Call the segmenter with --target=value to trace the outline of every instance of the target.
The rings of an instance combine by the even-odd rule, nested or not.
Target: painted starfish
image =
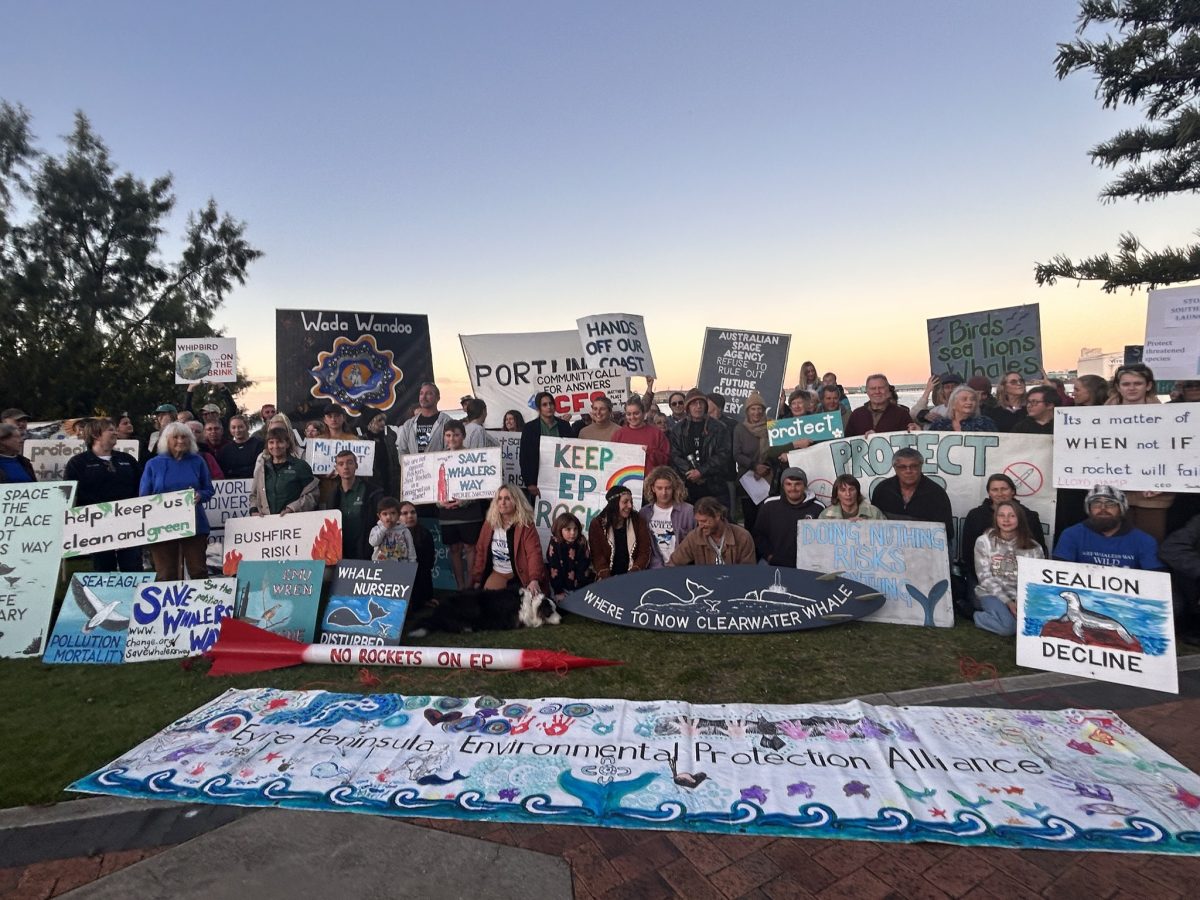
[[[932,808],[928,810],[932,817],[946,818],[946,811],[942,809],[938,808]]]

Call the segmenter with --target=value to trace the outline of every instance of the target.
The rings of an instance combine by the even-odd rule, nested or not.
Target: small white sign
[[[642,316],[619,313],[587,316],[577,319],[578,330],[588,369],[617,369],[632,375],[655,377],[655,368]]]
[[[231,383],[237,381],[236,364],[236,338],[213,337],[209,338],[176,338],[175,384],[208,383]]]
[[[417,504],[462,500],[490,499],[502,483],[501,449],[497,447],[471,450],[435,452],[405,455],[401,458],[402,470],[401,494],[404,499]]]
[[[308,438],[304,444],[304,457],[315,475],[325,475],[335,472],[335,460],[337,455],[346,449],[356,454],[358,461],[357,476],[368,477],[373,475],[375,448],[375,442],[362,440],[349,440],[318,438]]]

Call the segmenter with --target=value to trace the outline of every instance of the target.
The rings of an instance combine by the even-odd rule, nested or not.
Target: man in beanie
[[[758,557],[771,565],[796,568],[797,548],[797,523],[803,519],[816,519],[825,507],[807,490],[808,482],[806,473],[798,467],[791,467],[784,470],[781,476],[782,495],[767,498],[758,511],[753,533]]]
[[[1053,555],[1055,559],[1113,567],[1122,567],[1149,570],[1159,570],[1163,568],[1157,553],[1157,543],[1150,535],[1133,527],[1127,519],[1128,503],[1124,492],[1109,485],[1096,485],[1088,492],[1085,501],[1088,519],[1064,530],[1058,538]]]
[[[634,511],[631,489],[623,485],[617,485],[606,492],[606,508],[593,519],[588,529],[588,543],[597,580],[646,569],[649,565],[653,538],[644,519]]]
[[[672,426],[669,437],[672,464],[682,477],[687,488],[689,502],[694,503],[702,497],[723,497],[727,492],[726,483],[727,473],[732,464],[732,442],[724,425],[718,420],[708,417],[708,396],[694,387],[685,397],[686,416]]]

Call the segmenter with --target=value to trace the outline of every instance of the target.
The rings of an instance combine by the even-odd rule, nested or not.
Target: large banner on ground
[[[1015,372],[1027,377],[1038,376],[1043,370],[1040,325],[1040,308],[1037,304],[1017,306],[928,319],[927,327],[931,373],[955,372],[965,379],[978,375],[987,377],[994,383],[1007,373]]]
[[[320,438],[307,438],[304,443],[304,458],[309,464],[315,475],[327,475],[335,472],[335,461],[338,454],[347,450],[354,453],[358,461],[357,475],[361,477],[371,477],[374,473],[374,460],[376,445],[374,441],[362,440],[340,440]]]
[[[424,315],[364,312],[276,310],[276,385],[278,409],[291,417],[294,422],[318,417],[322,408],[334,402],[353,414],[383,411],[395,426],[407,419],[416,402],[420,384],[434,379],[428,320]]]
[[[453,500],[465,500],[490,499],[502,483],[501,449],[497,447],[474,450],[444,451],[406,455],[401,458],[402,468],[401,497],[418,505]]]
[[[654,377],[656,373],[642,316],[622,313],[587,316],[577,319],[579,338],[583,348],[587,369],[617,369],[630,375]]]
[[[520,410],[526,422],[538,416],[532,400],[538,392],[546,391],[554,395],[557,414],[567,416],[589,411],[592,398],[607,395],[619,409],[628,395],[628,374],[622,369],[588,369],[580,344],[579,331],[472,335],[459,334],[473,394],[487,404],[486,428],[501,428],[506,409]]]
[[[1190,286],[1153,290],[1149,292],[1147,307],[1146,334],[1141,361],[1148,365],[1159,379],[1193,380],[1200,377],[1200,287]]]
[[[1018,558],[1018,603],[1017,664],[1024,666],[1178,694],[1178,670],[1175,647],[1171,579],[1168,573],[1057,561]]]
[[[154,580],[154,572],[77,572],[73,576],[43,657],[44,663],[93,664],[121,664],[124,660],[124,652],[134,596],[139,587]]]
[[[341,512],[337,510],[320,510],[267,516],[255,516],[227,520],[224,532],[222,574],[229,576],[236,575],[241,560],[320,560],[331,566],[342,558]]]
[[[547,698],[527,700],[261,690],[230,690],[69,787],[80,792],[228,805],[350,811],[380,815],[836,839],[899,843],[931,841],[969,846],[1198,854],[1195,797],[1200,795],[1200,779],[1108,711],[1036,711],[979,708],[874,706],[862,703],[792,705],[750,704],[695,705],[677,701]]]
[[[745,400],[754,390],[763,396],[769,413],[773,408],[783,388],[791,336],[787,334],[745,331],[729,329],[706,328],[696,385],[705,393],[715,392],[727,397],[726,411],[734,415],[740,415]]]
[[[1122,489],[1186,492],[1200,492],[1200,403],[1160,404],[1072,407],[1055,409],[1054,454],[1054,485],[1060,488],[1089,488],[1096,484],[1108,484]]]
[[[195,656],[208,651],[218,638],[221,619],[234,614],[235,578],[210,578],[198,580],[148,583],[135,589],[132,610],[124,652],[124,661],[128,663]]]
[[[72,558],[102,551],[149,545],[194,536],[196,532],[195,491],[179,491],[83,506],[66,511],[61,544],[63,558]]]
[[[955,520],[954,544],[956,548],[966,514],[986,498],[986,479],[992,473],[1006,473],[1014,480],[1019,501],[1038,514],[1045,529],[1053,527],[1055,495],[1049,476],[1052,469],[1051,436],[985,433],[927,432],[891,432],[865,437],[844,438],[787,453],[789,465],[802,467],[809,476],[809,487],[825,504],[830,504],[833,480],[840,474],[852,474],[860,480],[864,495],[870,496],[877,482],[892,475],[892,454],[901,447],[916,447],[924,456],[923,473],[945,488],[950,499]]]
[[[950,558],[944,525],[911,521],[858,521],[814,519],[797,522],[797,567],[824,572],[838,572],[853,580],[871,586],[886,597],[883,607],[864,618],[869,621],[943,627],[953,627],[954,619],[950,585]]]
[[[72,503],[76,487],[74,482],[0,484],[0,658],[40,656],[48,634],[62,552],[63,516]]]
[[[244,560],[238,567],[234,617],[263,629],[300,642],[310,643],[314,640],[325,566],[322,560],[302,560],[282,561]]]
[[[214,495],[204,506],[206,516],[210,529],[221,530],[229,519],[244,517],[250,515],[250,500],[253,483],[253,479],[219,479],[213,482]]]
[[[29,439],[24,442],[22,452],[30,461],[38,481],[63,481],[66,464],[74,456],[84,452],[86,445],[80,438],[65,438],[63,439]],[[137,440],[118,440],[114,449],[132,455],[135,459],[139,458],[140,448]]]
[[[215,383],[232,383],[237,381],[236,362],[236,339],[227,337],[210,337],[206,338],[177,338],[175,342],[175,384],[187,384],[200,382]]]
[[[548,545],[555,517],[568,511],[578,517],[586,530],[591,521],[606,505],[605,495],[613,486],[624,485],[631,490],[635,510],[640,509],[645,472],[645,447],[636,445],[543,436],[540,445],[538,495],[534,505],[535,520],[544,548]]]

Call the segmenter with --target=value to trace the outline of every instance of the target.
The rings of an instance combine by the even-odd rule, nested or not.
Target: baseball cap
[[[221,413],[221,408],[215,404],[210,403],[205,405],[201,409],[202,413]]]
[[[172,404],[164,403],[158,406],[154,411],[155,414],[169,413],[174,414],[178,412],[177,408]]]
[[[24,420],[28,420],[31,418],[28,414],[17,408],[9,408],[4,410],[0,415],[0,419]]]

